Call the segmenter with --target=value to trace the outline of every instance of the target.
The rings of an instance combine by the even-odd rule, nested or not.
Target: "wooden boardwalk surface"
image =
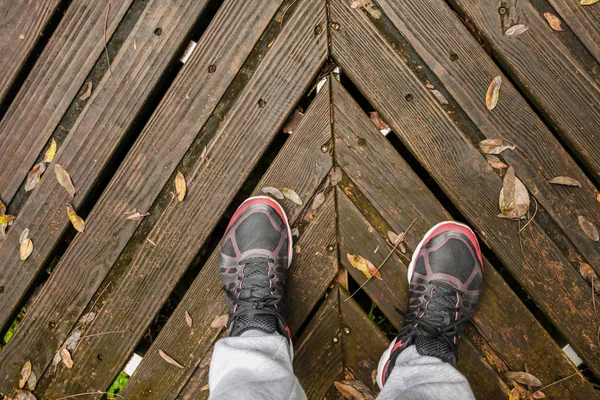
[[[219,240],[230,215],[245,198],[267,187],[292,188],[303,202],[281,201],[297,233],[287,295],[289,322],[295,345],[295,371],[310,399],[339,398],[334,381],[358,379],[377,394],[372,375],[381,354],[403,322],[397,310],[407,307],[407,266],[418,241],[433,224],[453,218],[470,224],[479,236],[486,259],[481,303],[459,346],[459,369],[467,376],[478,399],[528,399],[540,387],[528,387],[506,377],[506,371],[527,371],[541,380],[546,399],[590,399],[600,397],[600,283],[600,241],[600,3],[584,6],[568,0],[524,0],[518,1],[434,0],[181,0],[37,1],[0,6],[3,41],[0,45],[0,327],[4,338],[0,352],[0,393],[14,398],[24,364],[29,361],[37,380],[35,387],[24,386],[39,399],[112,398],[117,378],[129,380],[117,393],[124,399],[205,399],[212,346],[225,332],[214,320],[227,312],[218,277]],[[508,166],[512,167],[531,200],[527,214],[519,221],[499,217],[499,197]],[[381,267],[382,280],[370,279],[350,264],[347,254],[359,254]],[[498,153],[494,169],[479,142],[492,138],[516,147]],[[503,78],[497,105],[489,111],[485,94],[495,77]],[[85,220],[85,232],[77,232],[68,220],[67,203]],[[67,171],[76,191],[72,197],[56,179],[61,168]],[[393,251],[388,232],[407,232],[402,251]],[[188,191],[182,201],[176,197],[176,174],[184,175]],[[135,371],[122,372],[134,353],[143,356]],[[374,123],[373,112],[392,130],[386,137]],[[550,183],[555,177],[570,177],[575,187]],[[69,369],[58,355],[63,348],[73,359]],[[547,12],[560,21],[560,31],[549,27]],[[179,361],[182,369],[163,360],[158,350]],[[180,60],[192,40],[196,45],[185,63]],[[562,348],[566,346],[582,360],[576,364]],[[302,116],[288,133],[292,115]],[[32,169],[45,170],[37,182]],[[17,218],[2,224],[3,213]],[[526,31],[510,35],[516,24]]]

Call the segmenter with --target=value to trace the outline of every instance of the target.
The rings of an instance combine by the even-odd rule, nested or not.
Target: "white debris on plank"
[[[194,50],[198,43],[194,41],[190,41],[183,54],[179,61],[183,64],[187,62]]]

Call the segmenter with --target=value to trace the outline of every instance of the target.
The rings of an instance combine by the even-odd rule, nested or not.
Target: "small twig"
[[[88,392],[80,393],[63,397],[56,399],[57,400],[63,400],[86,395],[109,394],[119,397],[119,398],[123,398],[124,397],[118,394],[106,392],[103,392],[99,390],[98,391],[92,392]]]
[[[415,218],[404,232],[399,235],[394,246],[376,270],[364,283],[360,285],[358,289],[352,293],[349,297],[344,300],[344,302],[348,301],[370,281],[372,277],[376,275],[395,251],[399,244],[404,241],[406,234],[414,224],[418,220]]]
[[[542,387],[529,395],[528,398],[528,399],[532,399],[534,394],[548,388],[552,386],[562,382],[575,376],[581,374],[581,371],[578,371],[574,373],[573,374],[559,380],[551,383],[547,385]]]
[[[110,331],[93,334],[81,336],[80,339],[81,340],[85,338],[95,337],[104,335],[109,334],[113,334],[130,332],[132,330],[126,330]]]
[[[107,8],[105,16],[104,27],[104,46],[108,64],[109,68],[109,72],[112,77],[112,69],[110,61],[110,59],[107,46],[107,27],[109,14],[111,5],[111,1],[107,1]]]
[[[538,203],[534,196],[533,198],[535,203],[535,208],[533,216],[532,216],[522,228],[520,228],[519,233],[525,229],[531,222],[535,217],[537,213],[538,209]]]

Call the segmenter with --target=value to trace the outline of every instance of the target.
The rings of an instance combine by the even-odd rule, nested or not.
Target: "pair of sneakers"
[[[434,226],[424,237],[415,250],[408,270],[409,290],[409,300],[406,312],[400,312],[404,317],[404,323],[398,335],[381,357],[376,378],[381,389],[390,375],[399,353],[413,344],[421,355],[432,356],[454,365],[457,361],[457,342],[469,319],[473,316],[483,281],[483,264],[479,244],[472,230],[464,224],[448,221]],[[220,273],[229,308],[228,336],[238,336],[249,330],[258,330],[267,333],[278,333],[291,340],[285,314],[284,297],[287,270],[292,260],[292,233],[284,210],[274,199],[260,196],[250,198],[243,203],[234,214],[224,236],[221,247]]]

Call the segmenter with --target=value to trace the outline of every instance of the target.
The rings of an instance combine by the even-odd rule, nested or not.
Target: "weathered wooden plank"
[[[65,212],[65,203],[70,203],[77,209],[95,187],[96,180],[110,161],[113,154],[127,134],[150,94],[157,84],[206,4],[207,0],[176,3],[169,0],[159,0],[151,2],[112,64],[112,73],[105,75],[55,157],[55,161],[69,172],[78,192],[72,200],[56,179],[52,164],[20,212],[6,238],[0,245],[0,284],[6,288],[0,296],[0,326],[5,327],[11,322],[10,318],[23,300],[24,295],[61,237],[70,224]],[[18,252],[20,231],[30,229],[30,236],[34,242],[34,251],[27,261],[21,261]],[[167,144],[161,134],[154,140]],[[163,30],[160,36],[153,33],[159,26]],[[248,43],[247,50],[251,49],[252,43]]]
[[[122,394],[129,398],[144,398],[149,392],[158,397],[174,397],[186,382],[202,355],[214,340],[218,331],[209,327],[214,317],[227,312],[218,274],[219,252],[217,248],[211,256],[150,348]],[[286,143],[253,193],[259,195],[263,186],[293,187],[304,200],[309,198],[325,175],[331,163],[331,157],[320,150],[322,144],[330,138],[329,117],[329,90],[323,90],[310,106],[301,124]],[[294,255],[288,287],[287,306],[291,331],[294,333],[303,322],[337,273],[337,254],[326,249],[330,243],[335,246],[335,220],[332,195],[301,235],[298,244],[303,251]],[[174,369],[159,358],[158,348],[181,360],[187,360],[184,370]],[[286,200],[282,204],[286,210],[290,223],[294,224],[303,209]],[[194,328],[190,335],[181,335],[189,330],[184,321],[185,310],[189,312],[194,321]],[[192,393],[198,393],[199,388],[187,388]]]
[[[48,335],[24,334],[13,337],[14,343],[25,342],[24,346],[42,358],[35,367],[41,374],[56,348],[62,341],[87,303],[95,288],[100,284],[138,226],[137,222],[125,220],[123,214],[133,208],[145,211],[149,208],[211,113],[254,45],[279,3],[275,0],[252,10],[229,3],[219,12],[199,43],[196,52],[184,67],[121,167],[116,179],[109,187],[104,200],[104,209],[96,214],[97,222],[90,215],[86,229],[88,233],[74,240],[93,247],[83,257],[78,250],[71,250],[54,272],[55,277],[46,284],[47,291],[42,292],[42,300],[20,328],[21,332],[40,332],[40,326],[46,328],[51,321],[58,327],[51,341],[47,343]],[[10,368],[15,368],[21,361],[9,362],[12,357],[20,358],[19,345],[12,350],[10,345],[4,348],[1,357],[0,376],[11,376]],[[63,291],[61,287],[70,287],[72,270],[83,266],[80,272],[94,283],[87,281],[81,285],[87,292],[82,292],[78,289]],[[62,208],[55,207],[53,224],[65,224]],[[63,303],[54,302],[54,290],[68,297],[72,294],[76,296],[78,301],[71,297]],[[42,208],[36,215],[37,224],[43,224],[48,210]],[[46,307],[56,307],[61,311],[65,306],[70,311],[46,314]],[[93,248],[95,234],[103,240],[97,253]],[[43,248],[43,236],[33,236],[36,248]],[[216,59],[221,66],[212,74],[206,66],[214,64]],[[49,179],[43,180],[40,185],[54,185],[55,178],[51,174]],[[243,33],[236,37],[228,34],[232,27]],[[24,221],[22,227],[29,226],[33,235],[32,222]],[[61,322],[55,321],[53,315],[64,317]],[[79,187],[84,184],[74,177],[75,184]],[[86,270],[100,272],[86,274]],[[57,195],[65,191],[58,188]],[[78,171],[73,168],[72,175]],[[8,237],[4,246],[10,241]]]
[[[208,383],[208,373],[212,355],[213,347],[210,348],[200,361],[196,369],[185,384],[183,388],[176,398],[178,400],[205,400],[209,398]]]
[[[186,200],[166,207],[158,218],[148,218],[144,227],[125,249],[116,266],[118,278],[103,297],[104,311],[94,320],[94,326],[99,332],[128,329],[127,335],[107,335],[93,337],[78,346],[73,369],[60,369],[45,391],[43,379],[37,391],[44,397],[50,399],[109,385],[177,282],[224,212],[229,202],[238,190],[318,71],[326,56],[326,34],[314,35],[314,27],[325,22],[324,4],[306,2],[298,3],[302,12],[293,13],[275,42],[207,146],[207,155],[203,158],[190,151],[182,161],[180,169],[188,179]],[[77,256],[78,261],[89,258],[85,255],[101,252],[104,264],[109,263],[113,254],[105,249],[124,223],[123,214],[139,204],[138,195],[126,191],[135,175],[142,176],[157,173],[139,168],[121,168],[88,218],[89,233],[77,237],[65,257]],[[80,270],[84,275],[76,285],[71,284],[63,298],[75,297],[89,300],[98,283],[93,282],[88,267]],[[114,212],[109,228],[105,226],[109,212]],[[70,301],[68,309],[75,309],[82,303]],[[163,199],[172,198],[168,193],[170,186],[163,190]],[[97,353],[105,355],[102,365],[98,364]],[[290,58],[290,53],[304,55]],[[57,340],[56,334],[48,340]],[[56,296],[51,300],[56,304]]]
[[[343,335],[339,310],[339,295],[337,287],[328,293],[328,297],[313,318],[303,333],[302,337],[295,344],[294,371],[308,398],[313,399],[321,399],[325,395],[335,379],[343,372],[342,345],[341,335]]]
[[[7,93],[20,71],[25,61],[30,54],[56,8],[58,2],[54,0],[42,0],[34,2],[29,1],[3,2],[0,6],[0,28],[2,32],[2,41],[0,41],[0,82],[0,103],[4,100]]]
[[[492,79],[503,74],[443,1],[394,2],[383,0],[380,4],[395,25],[434,72],[457,103],[487,138],[503,137],[519,145],[519,150],[504,152],[502,156],[513,167],[530,191],[591,265],[596,265],[600,274],[600,247],[584,235],[578,224],[578,215],[590,216],[600,226],[599,204],[596,200],[598,191],[510,82],[504,77],[499,104],[490,113],[485,106],[485,94]],[[506,7],[510,15],[522,11],[521,19],[529,26],[529,31],[513,39],[502,35],[497,3],[459,0],[472,21],[492,42],[494,50],[507,60],[507,67],[518,75],[523,89],[556,124],[565,137],[582,149],[583,157],[587,157],[596,177],[600,178],[600,139],[597,128],[600,123],[600,88],[582,69],[546,22],[528,2],[519,2],[516,10]],[[567,175],[581,182],[582,188],[574,189],[548,183],[551,178]],[[505,16],[506,21],[516,21],[515,17]],[[436,20],[435,30],[431,30],[431,22]],[[450,53],[455,54],[458,59],[451,59]]]
[[[599,63],[600,61],[600,9],[597,5],[593,6],[581,6],[578,1],[558,0],[548,0],[548,1],[574,32]]]
[[[519,235],[517,222],[498,218],[498,196],[502,183],[501,179],[491,168],[470,141],[466,139],[442,108],[426,90],[396,52],[384,41],[365,16],[356,12],[337,0],[333,0],[330,6],[331,16],[344,29],[332,30],[332,54],[347,74],[378,110],[397,134],[480,234],[483,240],[496,254],[585,361],[592,371],[600,375],[600,349],[595,340],[597,328],[590,291],[576,269],[578,265],[571,265],[534,219],[523,235]],[[572,330],[573,325],[579,327],[576,335]],[[519,243],[524,246],[521,253]]]
[[[59,25],[40,56],[11,106],[0,123],[0,143],[3,143],[3,151],[0,155],[0,198],[6,203],[10,202],[64,114],[81,87],[85,79],[104,49],[104,30],[107,7],[106,2],[91,0],[76,0],[71,3]],[[131,4],[133,0],[116,0],[111,2],[110,11],[106,28],[106,37],[108,41]],[[159,13],[162,7],[155,7]],[[114,81],[109,84],[119,86]]]

